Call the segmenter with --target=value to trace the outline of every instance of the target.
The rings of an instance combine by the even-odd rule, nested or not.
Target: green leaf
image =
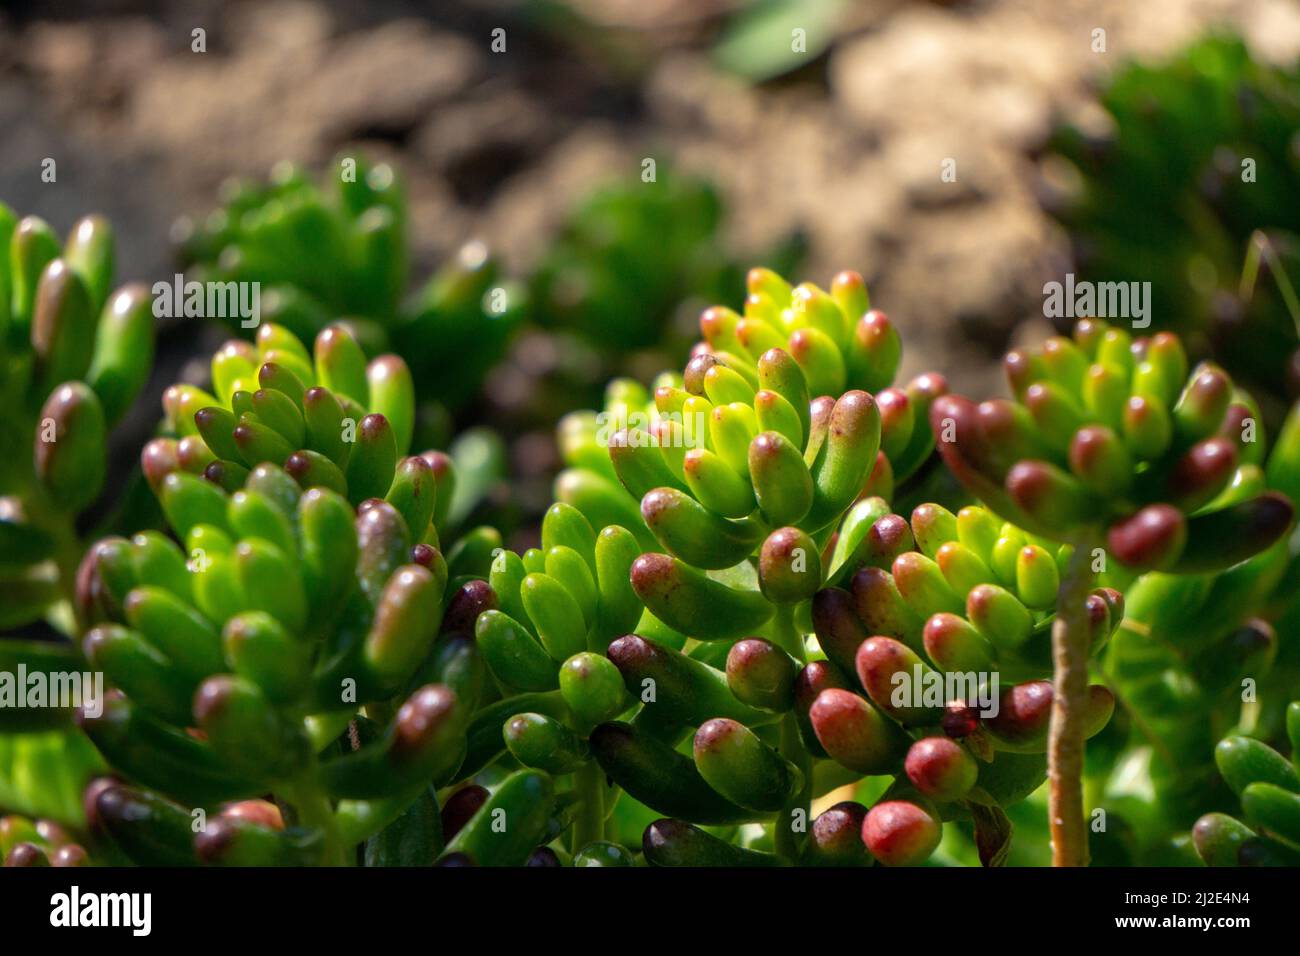
[[[809,63],[828,48],[836,37],[836,24],[847,5],[843,0],[762,0],[734,19],[714,48],[714,58],[723,68],[752,82],[762,82],[795,70]],[[803,30],[801,44],[796,43],[795,29]]]
[[[84,828],[82,794],[91,777],[104,771],[104,765],[96,750],[79,731],[67,730],[27,734],[0,734],[0,812],[7,811],[33,817],[49,818],[71,828]]]

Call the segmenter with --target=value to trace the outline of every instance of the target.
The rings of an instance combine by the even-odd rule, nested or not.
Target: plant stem
[[[572,850],[576,852],[592,842],[604,839],[605,808],[604,803],[604,786],[603,773],[598,763],[593,758],[575,773],[575,785],[581,799],[581,805],[574,823]]]
[[[794,623],[794,607],[790,605],[778,605],[775,613],[773,633],[774,642],[795,659],[796,663],[803,665],[807,663],[807,655],[802,634],[800,634]]]
[[[304,826],[320,829],[324,836],[325,846],[322,856],[322,864],[329,866],[342,866],[351,863],[347,855],[348,847],[343,844],[335,812],[328,799],[318,785],[315,767],[286,788],[286,795],[296,811],[298,822]]]
[[[795,810],[802,810],[805,829],[810,823],[809,819],[812,784],[812,764],[811,759],[800,737],[797,721],[792,710],[783,716],[780,731],[780,754],[797,767],[802,777],[802,782],[798,791],[781,811],[775,823],[774,843],[777,853],[793,861],[797,859],[802,842],[793,827]]]
[[[1049,775],[1049,822],[1054,866],[1086,866],[1088,862],[1087,831],[1083,804],[1084,712],[1087,697],[1089,630],[1085,602],[1094,581],[1090,562],[1098,536],[1096,530],[1088,530],[1076,540],[1067,571],[1060,584],[1052,636],[1054,671],[1054,691],[1049,733],[1048,759]]]
[[[792,861],[797,858],[801,842],[793,827],[796,811],[802,811],[804,825],[808,824],[809,807],[811,796],[811,760],[802,742],[793,712],[788,712],[783,716],[780,731],[780,754],[797,767],[802,776],[802,782],[798,791],[782,809],[775,822],[774,843],[776,852]],[[802,637],[794,623],[794,608],[789,605],[778,605],[774,633],[777,643],[801,665],[808,661]]]
[[[57,548],[55,558],[58,570],[61,595],[68,607],[68,612],[75,631],[77,624],[76,601],[76,579],[82,556],[82,546],[77,536],[73,515],[61,515],[52,522]]]

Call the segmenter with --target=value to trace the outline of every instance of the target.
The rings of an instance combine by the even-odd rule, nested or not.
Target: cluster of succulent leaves
[[[423,445],[451,442],[455,425],[482,425],[466,434],[463,459],[479,461],[484,478],[504,482],[510,442],[530,432],[548,433],[562,414],[598,401],[602,387],[612,376],[676,361],[693,334],[683,319],[700,303],[728,297],[743,286],[744,269],[722,252],[723,205],[714,188],[703,180],[661,169],[655,182],[598,186],[557,228],[529,276],[513,282],[480,241],[469,242],[419,289],[409,293],[408,210],[401,184],[390,166],[342,156],[318,187],[294,164],[277,165],[266,184],[234,180],[223,189],[223,205],[200,222],[184,218],[177,223],[180,262],[195,279],[261,282],[261,316],[308,341],[327,325],[343,320],[370,356],[392,349],[410,364],[420,401],[415,428]],[[545,484],[520,488],[520,503],[479,502],[481,514],[508,533],[521,520],[534,522],[545,504]],[[802,256],[802,238],[793,235],[766,255],[777,267],[793,267]]]
[[[1130,63],[1112,75],[1099,97],[1109,125],[1104,129],[1067,125],[1057,130],[1048,146],[1052,159],[1045,179],[1047,208],[1069,232],[1081,278],[1101,282],[1150,282],[1154,327],[1182,334],[1194,355],[1213,355],[1244,382],[1262,390],[1261,398],[1295,391],[1300,382],[1300,358],[1282,364],[1275,357],[1295,352],[1298,344],[1296,302],[1287,303],[1288,276],[1300,275],[1300,216],[1292,199],[1300,181],[1300,158],[1293,135],[1300,124],[1300,67],[1278,68],[1253,60],[1242,39],[1226,34],[1202,38],[1164,63]],[[1279,284],[1241,282],[1255,232],[1264,232],[1277,259],[1266,267],[1280,272]]]
[[[1293,647],[1277,640],[1293,615],[1297,562],[1289,536],[1300,479],[1300,408],[1293,409],[1271,450],[1253,398],[1217,366],[1206,362],[1189,371],[1179,339],[1165,332],[1141,340],[1094,320],[1081,320],[1070,339],[1055,337],[1038,349],[1008,353],[1005,369],[1014,398],[975,403],[952,395],[939,398],[930,409],[933,427],[951,431],[937,447],[953,474],[999,515],[1055,541],[1087,541],[1103,582],[1125,593],[1124,616],[1097,669],[1122,702],[1121,716],[1090,756],[1094,782],[1122,837],[1109,845],[1107,859],[1188,862],[1186,831],[1198,815],[1223,806],[1228,794],[1212,761],[1214,741],[1224,733],[1249,733],[1265,739],[1275,736],[1296,674]]]
[[[40,866],[75,867],[91,865],[91,859],[87,852],[66,829],[51,819],[33,819],[15,814],[0,817],[0,859],[5,866],[20,867]]]
[[[71,625],[67,602],[81,546],[75,521],[99,497],[107,469],[107,431],[122,417],[146,381],[152,366],[153,334],[151,302],[146,288],[132,284],[113,291],[114,240],[110,225],[99,216],[79,220],[63,243],[46,222],[33,215],[17,220],[7,207],[0,206],[0,397],[6,411],[0,426],[0,629],[17,628],[48,617],[65,630]]]
[[[690,344],[695,332],[673,319],[689,301],[718,301],[744,286],[744,269],[722,253],[723,202],[709,182],[659,168],[655,185],[611,183],[595,190],[569,216],[551,240],[528,281],[534,321],[543,327],[568,329],[602,349],[615,352],[658,347],[674,353]],[[766,258],[780,272],[798,257],[798,243],[792,241]]]
[[[1215,747],[1214,756],[1224,781],[1239,798],[1243,820],[1222,812],[1209,813],[1199,818],[1192,830],[1192,838],[1198,855],[1209,866],[1259,865],[1300,866],[1300,700],[1290,704],[1285,713],[1285,727],[1291,750],[1290,761],[1265,743],[1251,737],[1236,735],[1226,737]]]
[[[1262,426],[1254,401],[1220,368],[1206,361],[1190,372],[1180,339],[1168,332],[1136,340],[1122,329],[1086,318],[1077,323],[1072,338],[1052,337],[1041,348],[1009,352],[1004,363],[1014,398],[975,403],[957,396],[945,396],[932,405],[931,418],[949,432],[938,445],[951,472],[999,514],[1022,527],[1058,540],[1072,540],[1088,527],[1104,529],[1106,551],[1129,570],[1185,573],[1221,570],[1245,560],[1277,541],[1290,526],[1293,509],[1287,495],[1268,490],[1264,471]]]
[[[3,659],[34,672],[101,671],[112,688],[101,709],[5,711],[6,730],[58,731],[73,720],[108,768],[85,792],[84,814],[62,807],[96,861],[238,864],[910,865],[960,856],[993,865],[1008,858],[1013,813],[1044,782],[1057,590],[1084,547],[1099,541],[1109,562],[1082,605],[1100,682],[1086,692],[1084,732],[1119,760],[1131,760],[1165,706],[1146,685],[1177,669],[1182,702],[1194,700],[1211,732],[1243,732],[1238,674],[1259,683],[1261,738],[1277,720],[1272,621],[1285,622],[1294,564],[1286,537],[1300,480],[1300,415],[1292,415],[1270,456],[1250,397],[1212,364],[1191,370],[1176,337],[1138,339],[1094,321],[1006,361],[1014,399],[970,403],[932,372],[895,387],[901,339],[855,272],[836,275],[828,290],[752,269],[742,310],[713,306],[700,317],[701,340],[682,373],[611,382],[602,411],[569,414],[557,429],[564,462],[536,549],[513,553],[490,527],[457,534],[450,517],[458,470],[446,453],[408,454],[416,431],[418,377],[396,353],[367,357],[365,325],[324,320],[309,346],[286,325],[264,321],[252,342],[232,338],[212,358],[210,387],[179,383],[165,392],[163,425],[140,459],[171,532],[104,538],[87,552],[75,577],[79,646],[5,642]],[[967,495],[892,513],[936,446]],[[54,862],[61,839],[6,817],[20,864]],[[1270,791],[1244,808],[1261,839],[1286,848],[1285,803]],[[973,672],[1006,682],[899,702],[899,675],[925,686]],[[812,802],[850,784],[854,794],[810,818]],[[1177,805],[1179,768],[1173,758],[1158,798]],[[14,766],[29,775],[58,762],[49,749]],[[997,692],[998,712],[981,712],[978,698]]]
[[[338,863],[459,767],[483,675],[470,638],[489,558],[501,541],[489,528],[472,531],[452,545],[445,534],[455,466],[440,452],[406,455],[416,407],[410,377],[396,355],[369,361],[345,327],[330,325],[317,336],[313,355],[284,327],[263,325],[255,345],[232,339],[213,356],[213,396],[194,386],[175,386],[164,396],[167,432],[144,449],[143,466],[176,540],[155,532],[103,539],[88,552],[78,576],[77,601],[85,632],[80,649],[88,667],[104,673],[113,689],[100,713],[81,712],[80,727],[127,785],[99,786],[86,814],[119,851],[138,862]],[[211,809],[216,818],[194,828],[195,812]]]
[[[1137,854],[1175,863],[1188,852],[1181,835],[1200,815],[1232,809],[1233,796],[1215,759],[1215,742],[1225,736],[1246,736],[1263,741],[1280,741],[1284,735],[1284,704],[1300,679],[1300,659],[1295,642],[1281,638],[1293,632],[1299,611],[1295,545],[1285,537],[1225,571],[1175,575],[1158,572],[1144,573],[1126,588],[1126,624],[1113,636],[1104,664],[1105,675],[1125,704],[1094,765],[1107,791],[1107,806],[1130,826]],[[1300,494],[1300,406],[1295,406],[1268,451],[1263,475],[1266,485],[1293,500]],[[1176,854],[1164,855],[1176,843]]]
[[[411,257],[408,247],[408,209],[401,182],[390,165],[344,156],[332,167],[331,187],[318,187],[302,169],[288,163],[277,166],[266,184],[234,180],[224,189],[224,204],[198,223],[183,219],[179,225],[181,263],[194,279],[261,283],[261,321],[282,325],[306,341],[329,324],[343,318],[370,355],[393,348],[412,365],[422,398],[455,410],[476,394],[486,371],[500,359],[526,308],[524,290],[502,276],[500,266],[481,243],[471,241],[416,289],[410,289]]]
[[[152,367],[153,327],[149,290],[134,284],[113,290],[115,242],[110,225],[100,217],[86,217],[75,224],[64,242],[37,216],[17,217],[0,205],[0,396],[6,412],[0,420],[0,632],[0,670],[17,675],[19,663],[44,656],[47,646],[9,638],[9,632],[76,631],[72,600],[77,566],[84,548],[83,527],[95,520],[91,511],[106,481],[108,432],[124,415],[147,380]],[[84,738],[57,727],[44,710],[6,710],[0,723],[6,732],[23,731],[21,736],[0,735],[0,805],[10,810],[50,815],[68,824],[80,818],[80,793],[90,773],[102,763]]]
[[[278,465],[308,486],[321,486],[350,497],[353,504],[388,493],[398,461],[410,448],[415,420],[415,395],[412,374],[400,356],[386,353],[370,361],[346,325],[330,324],[315,337],[311,352],[288,328],[268,323],[259,326],[254,344],[232,338],[220,348],[211,361],[212,392],[181,382],[163,393],[164,429],[170,435],[151,441],[142,454],[142,471],[157,491],[167,475],[178,469],[205,477],[231,492],[241,488],[252,467],[268,462]],[[168,495],[160,496],[166,510]]]
[[[939,376],[924,376],[906,389],[887,388],[901,358],[898,335],[885,315],[871,310],[860,276],[844,272],[826,293],[809,283],[793,288],[770,270],[753,270],[744,315],[715,306],[700,321],[706,341],[680,376],[665,372],[649,391],[629,380],[612,383],[602,413],[574,413],[560,427],[567,468],[556,480],[557,504],[546,514],[540,549],[496,555],[488,581],[500,605],[477,619],[478,645],[491,674],[508,695],[501,703],[508,749],[517,762],[554,774],[573,773],[583,810],[572,850],[609,836],[657,864],[871,863],[920,863],[936,848],[943,818],[976,819],[994,860],[1003,845],[999,799],[1018,800],[1042,782],[1051,686],[1041,681],[1010,689],[1004,719],[990,732],[976,714],[962,709],[943,732],[944,707],[903,711],[890,706],[891,673],[922,663],[921,625],[941,609],[987,643],[938,593],[974,587],[961,577],[949,588],[937,563],[925,584],[905,569],[931,559],[913,547],[910,527],[875,496],[854,507],[864,490],[912,473],[932,447],[925,408],[945,387]],[[873,541],[901,521],[907,539],[892,543],[916,622],[858,652],[868,633],[847,590],[821,589],[828,580],[866,579]],[[862,776],[894,779],[875,808],[843,802],[815,821],[807,819],[809,799]],[[944,560],[958,548],[955,517],[933,505],[913,517],[928,545],[942,546],[941,515],[953,524]],[[985,602],[1000,609],[977,619],[1008,646],[1021,640],[1012,611],[993,595]],[[1048,570],[1024,571],[1034,601],[1054,597],[1055,555]],[[1104,725],[1112,702],[1101,692],[1095,726]],[[1111,608],[1103,603],[1099,642],[1111,632]],[[997,589],[1028,621],[1032,614],[1009,590]],[[751,823],[765,823],[728,842],[721,834]],[[604,829],[597,815],[621,789]],[[812,398],[809,381],[840,396]],[[869,615],[882,607],[873,597],[863,605]],[[878,400],[849,384],[878,388]]]

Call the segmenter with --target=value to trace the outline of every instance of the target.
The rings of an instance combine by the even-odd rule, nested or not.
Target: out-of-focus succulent
[[[1278,259],[1265,267],[1300,275],[1300,212],[1292,198],[1300,186],[1300,68],[1280,69],[1253,60],[1243,41],[1228,34],[1205,37],[1161,64],[1132,63],[1112,75],[1099,97],[1105,123],[1063,127],[1054,134],[1043,167],[1044,202],[1069,232],[1081,279],[1097,282],[1150,282],[1153,329],[1179,332],[1195,357],[1212,356],[1248,385],[1264,389],[1260,399],[1300,386],[1300,365],[1278,361],[1298,346],[1297,315],[1278,288],[1242,286],[1243,263],[1254,253],[1248,244],[1259,230],[1266,235]]]
[[[656,182],[606,186],[595,191],[576,208],[551,241],[529,280],[535,319],[542,327],[574,330],[599,349],[621,352],[657,347],[671,355],[693,338],[690,325],[677,320],[693,302],[710,301],[733,294],[744,282],[744,269],[721,253],[722,202],[708,182],[661,169]],[[773,261],[777,268],[794,264],[794,244]]]
[[[153,322],[149,292],[142,286],[128,285],[113,292],[114,240],[110,224],[98,215],[81,219],[62,243],[48,224],[33,215],[20,220],[0,204],[0,363],[0,522],[0,629],[11,629],[48,617],[59,629],[71,630],[68,603],[80,547],[75,519],[100,496],[107,469],[107,431],[124,415],[148,377],[152,362]]]
[[[1225,789],[1213,760],[1215,741],[1225,735],[1277,735],[1284,719],[1282,704],[1292,692],[1300,671],[1290,634],[1300,598],[1296,583],[1300,568],[1292,543],[1285,538],[1224,572],[1192,574],[1146,573],[1127,587],[1126,622],[1110,641],[1103,666],[1132,720],[1117,765],[1105,771],[1106,804],[1134,826],[1143,853],[1156,853],[1183,834],[1198,816],[1224,807]],[[1300,494],[1300,408],[1294,407],[1268,453],[1262,473],[1269,487],[1293,500]],[[1136,767],[1141,769],[1145,787],[1131,787]]]
[[[1222,812],[1211,812],[1198,819],[1192,830],[1192,839],[1198,854],[1207,866],[1300,866],[1300,735],[1300,705],[1300,701],[1290,703],[1285,716],[1285,735],[1289,740],[1292,755],[1290,760],[1261,740],[1239,735],[1225,737],[1215,747],[1214,758],[1224,781],[1239,798],[1244,821]]]
[[[301,169],[290,164],[277,165],[268,184],[238,181],[227,186],[223,205],[198,224],[183,219],[178,225],[182,263],[201,279],[261,283],[261,319],[284,326],[306,341],[338,319],[346,319],[369,355],[393,349],[411,364],[419,397],[456,409],[477,392],[486,373],[500,358],[526,307],[522,288],[502,277],[499,266],[480,242],[469,243],[415,292],[408,292],[410,270],[406,197],[395,171],[389,165],[343,156],[333,166],[331,190],[317,187]]]
[[[15,815],[0,817],[0,865],[8,867],[79,867],[91,865],[91,859],[85,848],[77,842],[76,838],[56,822],[46,819],[35,820]]]

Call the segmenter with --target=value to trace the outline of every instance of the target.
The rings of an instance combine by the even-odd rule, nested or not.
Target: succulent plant
[[[434,524],[439,529],[460,528],[495,480],[498,468],[496,440],[471,428],[457,439],[450,454],[437,451],[422,452],[423,466],[406,455],[416,434],[417,404],[411,372],[401,357],[390,352],[368,360],[348,323],[331,323],[318,333],[310,349],[284,326],[261,324],[253,343],[231,338],[216,351],[210,362],[211,390],[189,383],[177,383],[164,390],[162,435],[150,441],[141,452],[142,471],[166,511],[171,494],[164,487],[166,475],[178,470],[201,477],[233,493],[242,487],[252,467],[267,462],[281,466],[303,487],[327,487],[345,496],[355,506],[403,487],[408,498],[419,499],[430,481],[441,484]]]
[[[1284,291],[1242,282],[1244,263],[1259,253],[1258,237],[1264,237],[1273,259],[1265,269],[1298,275],[1300,219],[1290,198],[1300,182],[1300,157],[1293,134],[1300,123],[1300,67],[1277,68],[1253,60],[1242,39],[1222,33],[1201,39],[1162,63],[1131,63],[1111,76],[1099,96],[1105,124],[1064,125],[1053,135],[1043,167],[1044,204],[1068,231],[1081,277],[1090,281],[1151,283],[1154,329],[1180,333],[1195,357],[1211,356],[1267,399],[1300,385],[1300,365],[1277,360],[1300,345],[1295,304]]]
[[[598,525],[616,521],[639,528],[627,505],[639,503],[645,522],[672,538],[674,527],[699,527],[699,520],[742,521],[723,538],[711,543],[722,558],[745,551],[745,537],[767,525],[796,524],[810,534],[826,529],[852,502],[848,488],[866,454],[868,481],[852,489],[852,497],[868,486],[888,495],[926,459],[933,445],[926,412],[935,397],[947,391],[946,381],[934,372],[919,376],[903,388],[890,387],[901,357],[901,340],[885,313],[870,309],[865,283],[857,273],[840,273],[828,293],[807,282],[796,288],[768,269],[754,269],[747,278],[749,293],[743,315],[722,305],[705,309],[699,322],[703,339],[683,374],[664,373],[653,381],[653,397],[638,383],[622,378],[610,384],[602,413],[572,413],[559,424],[559,444],[568,468],[556,481],[556,498],[579,507]],[[645,494],[663,488],[647,504]],[[841,467],[844,453],[853,461]]]
[[[1071,339],[1056,336],[1039,349],[1010,352],[1005,365],[1015,400],[994,399],[979,405],[957,396],[945,396],[931,407],[931,419],[944,433],[938,446],[952,472],[995,511],[1025,528],[1059,540],[1070,540],[1090,525],[1104,529],[1107,552],[1131,570],[1211,571],[1229,567],[1272,544],[1289,528],[1293,507],[1284,496],[1264,491],[1261,427],[1253,400],[1217,366],[1204,362],[1189,373],[1180,340],[1166,332],[1134,340],[1124,331],[1094,320],[1081,320]]]
[[[80,647],[0,643],[0,669],[102,671],[111,687],[100,709],[80,708],[78,726],[102,758],[69,831],[94,860],[163,864],[285,865],[902,866],[960,858],[996,866],[1009,858],[1014,821],[1048,777],[1055,827],[1091,737],[1115,760],[1134,760],[1153,725],[1171,752],[1154,785],[1167,815],[1147,842],[1172,845],[1197,803],[1184,801],[1187,780],[1204,782],[1210,735],[1242,731],[1232,683],[1246,675],[1275,701],[1291,669],[1272,666],[1280,626],[1295,610],[1291,497],[1300,491],[1300,410],[1292,414],[1268,456],[1251,398],[1213,364],[1190,373],[1176,337],[1135,340],[1096,321],[1006,361],[1015,399],[972,404],[931,373],[894,387],[902,346],[856,273],[840,273],[827,291],[753,269],[743,312],[712,306],[684,372],[610,383],[602,411],[569,414],[557,429],[565,461],[535,549],[508,551],[494,529],[452,527],[459,467],[439,451],[410,456],[416,394],[406,363],[391,353],[368,360],[352,324],[327,323],[309,350],[287,327],[264,322],[252,343],[232,339],[213,357],[211,390],[180,383],[165,393],[163,429],[141,458],[171,531],[105,538],[86,553],[75,580]],[[1243,789],[1254,836],[1217,817],[1190,838],[1217,862],[1233,840],[1268,849],[1245,862],[1287,858],[1293,794],[1267,773]],[[900,488],[912,488],[936,445],[970,499],[893,513]],[[16,817],[17,864],[53,859]],[[1143,822],[1092,766],[1106,803],[1130,829]],[[1120,835],[1099,856],[1167,859]],[[67,726],[73,708],[32,710],[28,730]],[[1079,766],[1061,768],[1062,706],[1077,740]],[[1231,788],[1241,775],[1220,747],[1219,768]]]
[[[1295,509],[1287,495],[1265,489],[1262,435],[1255,404],[1218,366],[1204,362],[1189,374],[1182,343],[1169,332],[1137,339],[1100,321],[1085,319],[1076,324],[1073,338],[1053,337],[1039,349],[1009,352],[1004,363],[1014,398],[975,403],[954,394],[938,398],[929,412],[943,459],[958,480],[1001,516],[1044,537],[1072,543],[1076,553],[1062,580],[1053,640],[1058,718],[1053,719],[1053,841],[1059,860],[1086,862],[1080,788],[1087,652],[1092,642],[1085,601],[1089,578],[1106,569],[1108,554],[1125,570],[1201,573],[1225,570],[1261,552],[1281,539],[1291,527]]]
[[[6,411],[0,423],[0,628],[12,629],[47,617],[64,632],[72,630],[67,604],[80,548],[76,519],[99,497],[107,470],[107,431],[123,416],[144,384],[152,364],[153,320],[148,290],[132,284],[113,291],[114,237],[108,221],[94,215],[80,220],[62,243],[48,224],[33,215],[19,220],[0,204],[0,328],[0,398]]]
[[[863,665],[859,651],[864,640],[881,641],[882,667],[911,660],[948,671],[996,674],[1010,682],[1036,681],[1052,675],[1050,635],[1061,571],[1068,564],[1071,548],[1031,536],[974,504],[953,515],[937,503],[916,508],[909,521],[893,513],[881,498],[861,500],[846,519],[836,549],[845,553],[845,561],[830,576],[846,585],[824,587],[814,599],[812,613],[819,644],[830,659],[848,674]],[[1088,594],[1087,607],[1091,632],[1090,655],[1100,652],[1126,614],[1124,596],[1114,588],[1100,587]],[[878,706],[888,711],[891,670],[884,670],[878,688],[863,684]],[[997,740],[996,723],[990,732]]]
[[[342,862],[358,843],[378,833],[418,799],[432,777],[456,770],[464,750],[466,727],[481,687],[482,669],[470,637],[480,601],[492,596],[480,580],[501,538],[489,529],[475,529],[451,545],[445,524],[455,481],[452,459],[437,451],[406,457],[416,407],[409,371],[391,354],[369,362],[347,328],[331,324],[317,336],[314,356],[285,328],[269,323],[260,327],[256,344],[231,340],[212,359],[215,396],[191,385],[175,385],[164,394],[165,434],[146,446],[141,462],[176,540],[156,532],[103,539],[88,552],[77,575],[76,605],[84,632],[79,655],[64,647],[6,643],[4,653],[32,671],[89,670],[104,673],[112,689],[98,710],[81,707],[79,725],[120,779],[98,787],[86,807],[93,838],[135,862]],[[190,819],[211,810],[216,816],[193,840]],[[71,712],[46,708],[34,712],[57,727]],[[263,799],[268,792],[282,799],[290,825]]]
[[[654,347],[671,349],[689,344],[691,329],[674,320],[691,302],[708,301],[734,293],[744,282],[744,269],[721,253],[722,202],[713,186],[702,180],[661,168],[656,183],[610,184],[596,189],[577,206],[556,233],[528,280],[535,321],[544,328],[571,329],[600,349],[623,352]],[[770,259],[778,270],[796,265],[798,242],[790,241]]]
[[[1300,702],[1292,702],[1286,710],[1285,727],[1292,754],[1290,761],[1262,740],[1238,735],[1226,737],[1215,746],[1214,757],[1225,782],[1239,798],[1245,821],[1221,812],[1209,813],[1198,819],[1192,830],[1193,843],[1199,856],[1207,866],[1300,866],[1300,759]]]
[[[369,362],[353,334],[342,324],[329,325],[316,336],[312,353],[286,328],[268,322],[258,328],[256,344],[231,339],[214,354],[211,364],[213,394],[191,384],[174,384],[164,394],[165,430],[176,437],[155,438],[141,454],[144,473],[157,491],[166,475],[177,469],[204,476],[231,491],[241,487],[249,469],[266,461],[283,467],[307,487],[322,486],[349,496],[353,504],[388,493],[398,461],[410,447],[415,417],[414,381],[404,360],[390,353]]]
[[[1285,538],[1226,571],[1191,574],[1145,573],[1126,587],[1126,619],[1107,647],[1102,668],[1123,702],[1123,750],[1115,754],[1115,765],[1098,764],[1107,809],[1124,818],[1139,835],[1139,859],[1155,859],[1181,840],[1198,816],[1222,809],[1229,794],[1214,761],[1214,744],[1221,736],[1247,734],[1266,737],[1277,732],[1283,721],[1283,706],[1297,680],[1297,664],[1287,639],[1297,604],[1296,563],[1290,542]],[[1300,411],[1294,408],[1268,452],[1262,471],[1269,487],[1293,500],[1300,489],[1296,476]],[[1124,784],[1139,767],[1147,784],[1139,791]]]
[[[628,379],[611,383],[602,413],[573,413],[559,427],[568,470],[556,480],[558,503],[546,516],[541,550],[499,555],[490,580],[502,606],[479,617],[479,644],[491,673],[528,708],[568,700],[568,716],[540,710],[515,716],[505,730],[512,756],[541,770],[582,773],[592,760],[623,794],[611,823],[667,813],[643,831],[644,859],[658,865],[870,864],[922,863],[937,846],[941,819],[976,819],[982,835],[996,831],[1001,798],[1015,803],[1042,781],[1051,684],[1030,679],[1051,673],[1043,646],[1056,591],[1057,555],[977,507],[963,511],[963,527],[980,529],[982,556],[957,540],[957,519],[935,504],[918,509],[914,522],[929,554],[916,550],[911,528],[872,492],[914,472],[933,447],[925,410],[945,389],[941,376],[923,376],[906,389],[888,388],[899,359],[898,337],[883,314],[870,310],[860,276],[841,273],[828,294],[807,283],[795,289],[769,270],[752,271],[746,317],[716,306],[700,322],[705,339],[682,375],[663,374],[649,392]],[[1001,717],[989,723],[962,706],[903,715],[881,691],[907,662],[931,670],[902,639],[921,649],[926,618],[955,618],[956,589],[975,592],[976,616],[1006,648],[1036,644]],[[904,609],[911,625],[888,638],[886,603],[866,583],[883,553],[885,547],[918,607]],[[808,821],[809,797],[863,774],[895,778],[872,809],[850,801]],[[993,545],[1010,557],[1010,588],[1022,587],[1034,611],[971,566],[988,562]],[[1095,596],[1099,647],[1122,616],[1122,598],[1108,590]],[[757,823],[767,823],[756,845],[738,847],[701,828]],[[877,650],[898,666],[872,665],[874,696],[863,689],[861,661]],[[850,593],[833,585],[859,580],[871,626],[859,619]],[[1105,724],[1114,700],[1097,687],[1093,731]],[[997,670],[999,661],[970,655],[944,662]],[[988,724],[1000,732],[1007,755],[996,757]],[[594,801],[605,797],[597,779],[585,784]],[[962,618],[971,642],[990,643]],[[810,381],[841,396],[817,398]],[[951,585],[931,558],[940,551]],[[999,840],[990,836],[989,860],[997,859]]]
[[[342,862],[353,847],[382,829],[459,764],[482,677],[468,635],[482,590],[461,581],[466,558],[448,560],[431,543],[437,484],[425,458],[404,458],[387,499],[368,498],[357,510],[324,483],[306,486],[270,462],[257,465],[234,493],[181,469],[164,476],[160,491],[171,528],[189,551],[158,533],[103,540],[86,556],[78,596],[89,628],[81,644],[87,660],[113,687],[99,716],[82,714],[80,725],[111,766],[134,784],[109,786],[97,795],[94,815],[119,849],[138,862]],[[279,825],[267,817],[271,804],[252,814],[239,808],[272,792],[294,813]],[[190,821],[196,808],[216,813],[193,840]]]
[[[56,822],[45,819],[34,820],[16,815],[0,816],[0,865],[8,867],[79,867],[91,865],[91,859],[85,848],[78,843],[71,834]]]
[[[223,205],[197,224],[185,218],[177,226],[182,264],[204,279],[261,283],[261,320],[282,325],[307,341],[331,323],[345,318],[369,354],[395,349],[413,368],[420,397],[456,409],[477,392],[486,373],[499,359],[526,309],[523,289],[503,278],[498,264],[480,242],[470,242],[414,292],[407,291],[411,268],[407,234],[408,208],[401,183],[391,165],[341,156],[331,176],[332,190],[317,187],[303,170],[289,163],[277,165],[266,185],[238,180],[226,186]]]
[[[910,787],[951,814],[975,818],[981,860],[993,859],[982,841],[991,824],[982,814],[1019,802],[1043,781],[1053,692],[1050,636],[1060,570],[1070,551],[1029,535],[977,505],[968,506],[955,515],[933,502],[916,508],[909,521],[893,513],[881,498],[865,498],[857,504],[844,521],[832,562],[831,583],[813,598],[812,617],[818,644],[829,661],[801,680],[804,734],[814,736],[832,759],[865,773],[894,768],[901,751],[907,754],[895,787]],[[1092,655],[1104,646],[1124,616],[1123,596],[1111,588],[1097,588],[1087,598]],[[877,841],[897,827],[908,833],[927,810],[924,802],[899,797],[877,828]],[[1116,703],[1109,689],[1095,684],[1087,690],[1085,736],[1092,737],[1105,726]],[[914,696],[896,697],[900,689],[917,683],[966,689],[966,697],[941,696],[919,706]],[[938,840],[909,847],[903,858],[918,863],[936,848]],[[960,677],[966,684],[940,683],[945,674]],[[892,736],[896,742],[886,749],[880,743]],[[917,739],[900,736],[899,727]]]

